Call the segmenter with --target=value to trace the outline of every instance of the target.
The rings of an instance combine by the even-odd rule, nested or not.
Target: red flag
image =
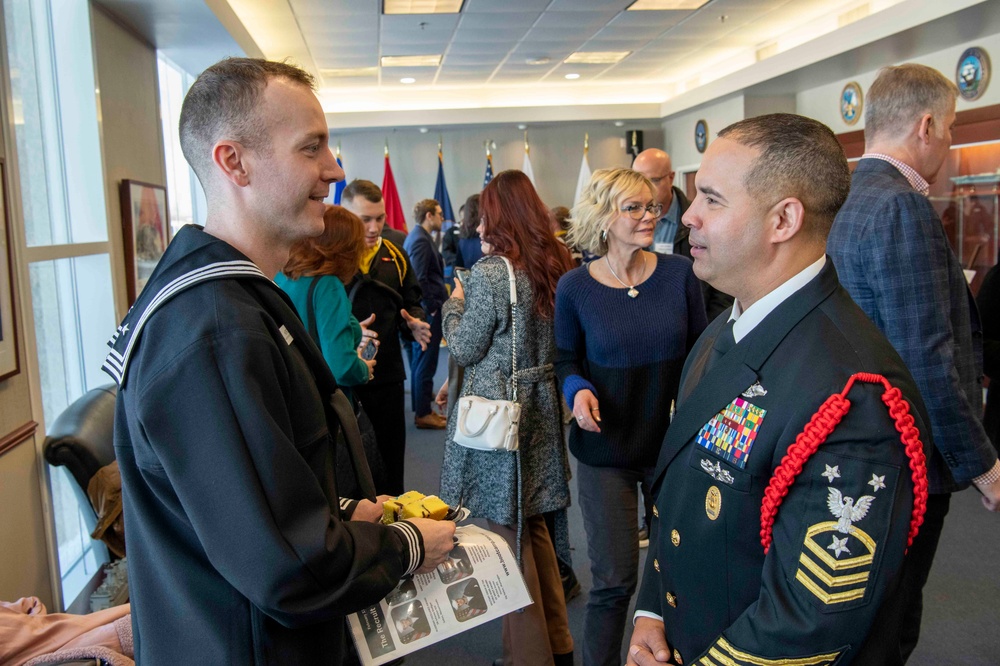
[[[390,163],[388,152],[386,152],[385,159],[385,167],[384,178],[382,186],[382,192],[386,210],[386,224],[391,228],[406,232],[407,230],[406,222],[404,213],[396,186]]]

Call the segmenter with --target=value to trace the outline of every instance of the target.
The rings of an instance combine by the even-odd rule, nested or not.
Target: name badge
[[[664,254],[673,254],[673,242],[656,242],[654,245],[654,252]]]

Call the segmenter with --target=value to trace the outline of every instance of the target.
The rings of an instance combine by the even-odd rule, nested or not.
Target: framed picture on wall
[[[0,382],[19,373],[18,355],[13,290],[13,271],[12,236],[8,211],[6,168],[5,162],[0,157]]]
[[[134,180],[122,180],[120,190],[126,266],[126,277],[128,304],[132,305],[150,277],[170,240],[170,235],[166,191],[164,187]]]

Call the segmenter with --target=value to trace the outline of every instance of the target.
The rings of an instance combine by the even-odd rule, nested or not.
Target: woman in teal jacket
[[[320,236],[300,241],[292,246],[287,264],[275,279],[276,284],[288,294],[307,329],[311,332],[338,384],[350,396],[350,387],[366,383],[373,375],[376,360],[365,361],[360,356],[361,343],[377,336],[365,327],[371,323],[372,316],[361,323],[355,318],[344,286],[354,275],[365,251],[363,226],[359,217],[339,206],[329,206],[324,214],[325,230]]]

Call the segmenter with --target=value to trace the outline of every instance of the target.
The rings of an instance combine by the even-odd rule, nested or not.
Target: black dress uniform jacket
[[[894,641],[865,640],[880,611],[897,612],[895,580],[903,561],[914,496],[908,459],[882,398],[882,385],[855,384],[848,396],[852,408],[805,466],[780,507],[773,528],[773,542],[766,557],[761,542],[761,503],[772,473],[807,422],[830,395],[841,392],[852,373],[869,372],[883,374],[908,400],[922,438],[928,437],[926,414],[911,376],[889,343],[840,286],[829,258],[819,275],[782,303],[706,371],[717,338],[726,328],[728,313],[711,323],[692,351],[684,368],[676,415],[668,430],[657,466],[653,534],[636,609],[661,615],[676,664],[890,664],[895,662],[883,653]],[[749,453],[736,460],[698,444],[727,426],[750,433]],[[879,626],[892,626],[892,618],[879,618]]]
[[[147,285],[115,335],[105,368],[120,385],[115,412],[115,450],[121,472],[136,661],[142,664],[340,664],[344,638],[344,616],[379,601],[419,562],[417,532],[346,520],[348,503],[339,499],[327,457],[338,424],[323,408],[336,383],[285,294],[239,251],[194,226],[179,230]]]
[[[402,354],[400,335],[407,341],[412,341],[412,333],[400,314],[402,308],[415,318],[426,320],[425,312],[421,305],[422,289],[408,256],[401,246],[390,245],[391,241],[383,239],[381,245],[372,261],[368,274],[358,273],[346,288],[352,302],[352,312],[360,322],[374,313],[377,317],[370,328],[376,332],[380,343],[374,375],[368,386],[402,382],[407,378]]]

